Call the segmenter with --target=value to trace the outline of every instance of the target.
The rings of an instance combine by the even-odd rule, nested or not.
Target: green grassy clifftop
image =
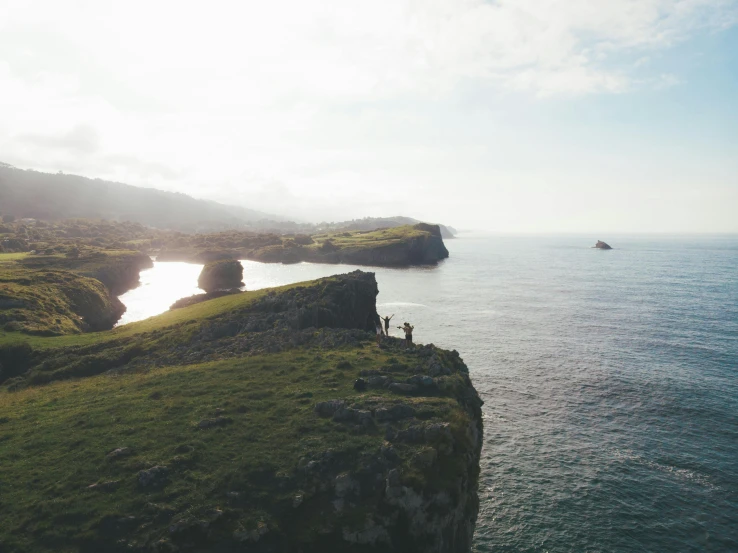
[[[312,235],[259,235],[240,241],[214,236],[208,242],[164,247],[157,258],[163,261],[185,261],[206,262],[218,259],[246,259],[264,262],[293,263],[304,261],[319,263],[340,263],[376,266],[402,266],[432,264],[448,257],[449,253],[445,246],[438,225],[419,224],[369,231],[346,231]]]
[[[369,331],[376,313],[377,284],[372,273],[356,273],[269,290],[224,296],[106,332],[46,338],[7,333],[0,338],[0,363],[11,369],[0,393],[0,520],[0,549],[9,552],[175,551],[432,552],[468,551],[478,508],[477,484],[481,431],[481,403],[459,354],[424,345],[405,351],[400,340],[389,340],[378,349]]]
[[[102,250],[106,251],[127,250],[157,256],[159,261],[181,261],[203,263],[226,259],[247,259],[265,262],[290,263],[305,261],[320,263],[343,263],[380,266],[405,266],[437,263],[449,255],[444,243],[440,226],[422,223],[372,230],[344,230],[310,235],[265,233],[236,230],[205,234],[191,234],[147,228],[134,223],[93,220],[67,220],[50,222],[38,221],[23,223],[0,224],[0,252],[12,253],[33,251],[47,255],[63,255],[71,251]]]
[[[140,270],[152,265],[150,258],[137,252],[119,251],[91,251],[81,255],[75,251],[73,256],[66,255],[32,255],[28,253],[0,253],[0,330],[47,336],[111,329],[125,311],[125,306],[115,297],[138,285]]]

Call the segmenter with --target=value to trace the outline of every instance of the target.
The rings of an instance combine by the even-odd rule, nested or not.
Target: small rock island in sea
[[[602,241],[598,240],[594,248],[599,249],[605,250],[609,250],[613,249],[610,245]]]
[[[243,267],[239,260],[224,259],[205,264],[198,278],[198,286],[206,292],[179,299],[170,306],[170,310],[178,309],[227,295],[237,294],[244,285],[243,278]]]
[[[222,290],[228,290],[243,287],[243,267],[240,261],[229,259],[224,259],[208,263],[204,266],[198,279],[198,286],[207,292],[214,292]]]

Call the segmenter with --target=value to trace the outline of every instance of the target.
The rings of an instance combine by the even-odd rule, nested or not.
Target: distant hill
[[[375,217],[319,224],[289,221],[279,216],[238,206],[223,204],[208,200],[197,199],[182,193],[169,192],[75,175],[45,173],[32,170],[22,170],[0,162],[0,215],[54,221],[66,219],[102,219],[114,221],[129,221],[151,227],[191,233],[238,229],[280,234],[289,233],[303,233],[310,234],[340,230],[355,230],[370,231],[382,228],[391,228],[427,222],[405,216]],[[456,232],[453,228],[439,224],[443,239],[453,238]]]
[[[102,219],[137,222],[147,226],[188,232],[217,230],[252,225],[258,221],[277,217],[260,211],[193,198],[187,195],[73,175],[44,173],[31,170],[22,170],[0,162],[0,214],[24,218],[51,220],[75,218]]]

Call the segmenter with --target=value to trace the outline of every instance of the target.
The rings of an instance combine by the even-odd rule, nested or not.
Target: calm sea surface
[[[378,309],[382,315],[396,314],[393,323],[412,322],[415,340],[458,350],[469,366],[474,383],[484,400],[485,433],[480,484],[481,507],[474,547],[477,552],[634,552],[738,551],[738,236],[716,237],[506,237],[468,236],[446,242],[452,257],[433,269],[375,269],[379,286]],[[120,298],[129,307],[122,324],[162,312],[177,298],[198,292],[196,282],[201,266],[176,263],[156,263],[154,269],[142,273],[142,286]],[[351,271],[357,267],[303,264],[282,266],[244,261],[246,287],[251,290]],[[588,248],[598,238],[604,238],[617,249],[605,252]]]

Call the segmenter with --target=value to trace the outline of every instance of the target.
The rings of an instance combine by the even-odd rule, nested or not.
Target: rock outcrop
[[[112,254],[108,252],[100,251],[78,257],[38,256],[28,257],[20,261],[22,266],[31,269],[49,269],[70,271],[83,276],[96,279],[104,284],[112,296],[118,296],[138,286],[140,282],[140,271],[154,267],[150,256],[137,252],[124,252]]]
[[[613,248],[608,244],[604,242],[598,240],[594,248],[599,249],[605,250],[609,250]]]
[[[125,311],[125,306],[98,280],[67,271],[55,270],[40,270],[36,271],[22,270],[14,271],[10,270],[0,278],[0,330],[46,336],[50,336],[111,329]]]
[[[209,293],[225,290],[237,289],[244,285],[243,281],[243,267],[238,260],[225,259],[224,260],[214,261],[204,266],[198,279],[198,286],[202,289]]]
[[[249,244],[240,247],[204,249],[183,248],[161,250],[156,259],[160,261],[181,261],[197,263],[209,263],[213,261],[227,259],[245,259],[269,263],[291,263],[306,262],[335,264],[340,263],[371,266],[391,266],[395,267],[433,264],[448,257],[449,253],[443,241],[442,231],[438,225],[419,223],[415,225],[370,231],[340,232],[313,236],[299,235],[291,236],[260,235],[243,240]]]
[[[140,253],[129,254],[112,257],[98,269],[91,271],[86,275],[99,280],[105,285],[113,296],[119,296],[139,286],[140,282],[140,271],[154,267],[150,256]]]

